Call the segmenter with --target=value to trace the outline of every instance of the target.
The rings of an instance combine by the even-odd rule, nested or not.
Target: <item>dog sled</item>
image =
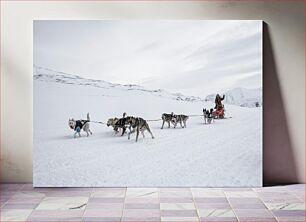
[[[223,119],[225,116],[225,111],[224,107],[219,107],[214,111],[212,112],[214,113],[212,113],[214,117],[215,118],[219,119]]]

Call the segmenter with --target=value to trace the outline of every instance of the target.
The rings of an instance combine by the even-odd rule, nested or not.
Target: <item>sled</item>
[[[220,107],[218,108],[214,111],[213,111],[212,115],[213,113],[214,118],[219,119],[223,119],[225,114],[225,110],[224,107]]]

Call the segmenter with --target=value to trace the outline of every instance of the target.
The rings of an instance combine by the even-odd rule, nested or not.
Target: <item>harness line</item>
[[[158,119],[153,119],[145,120],[148,122],[159,121],[163,120],[160,118]],[[203,114],[199,115],[195,114],[191,115],[188,115],[188,117],[203,117]],[[106,125],[106,123],[99,121],[89,121],[91,122],[101,124]],[[226,117],[229,118],[233,118],[231,117]],[[224,119],[226,119],[225,117]]]

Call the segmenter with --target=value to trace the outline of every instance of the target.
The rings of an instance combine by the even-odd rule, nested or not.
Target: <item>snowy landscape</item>
[[[256,20],[34,20],[33,25],[33,86],[34,114],[33,179],[35,187],[124,187],[128,186],[145,187],[255,187],[262,186],[262,57],[262,21]],[[155,138],[145,131],[145,138],[140,134],[137,143],[135,132],[128,141],[127,133],[122,136],[106,125],[109,118],[121,118],[124,114],[146,120]],[[204,123],[203,108],[210,109],[215,107],[216,94],[225,95],[225,99],[219,103],[219,107],[225,105],[225,119],[216,119],[210,124]],[[187,128],[181,128],[179,123],[176,128],[165,123],[162,130],[162,113],[188,115]],[[90,130],[94,133],[88,137],[86,132],[81,131],[81,137],[73,138],[77,130],[70,119],[78,120],[87,118],[87,112],[90,117]]]
[[[108,118],[121,117],[123,112],[133,116],[141,117],[147,120],[160,119],[162,114],[173,112],[177,114],[196,115],[202,115],[202,108],[214,108],[214,102],[211,95],[205,98],[185,95],[161,89],[147,89],[138,85],[127,85],[115,84],[101,80],[88,79],[78,76],[52,70],[34,65],[34,186],[68,186],[199,186],[222,187],[253,186],[262,186],[262,107],[241,107],[247,101],[257,101],[262,103],[262,97],[258,90],[235,89],[226,93],[225,113],[226,119],[215,120],[213,124],[204,124],[203,116],[191,116],[187,122],[187,128],[182,129],[179,125],[175,130],[174,127],[161,129],[162,121],[152,121],[148,122],[156,139],[152,139],[147,131],[145,139],[140,136],[139,142],[135,143],[135,133],[129,141],[126,135],[122,136],[115,134],[111,127],[97,123],[90,123],[90,127],[93,132],[88,138],[83,131],[81,138],[73,138],[74,131],[68,127],[68,118],[86,119],[86,112],[90,113],[91,120],[105,123]]]

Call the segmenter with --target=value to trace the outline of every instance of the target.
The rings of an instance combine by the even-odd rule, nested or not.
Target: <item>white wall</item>
[[[305,69],[304,1],[210,1],[155,1],[116,2],[98,1],[94,2],[78,1],[5,1],[1,1],[1,158],[1,178],[3,182],[32,182],[32,63],[32,21],[36,19],[251,19],[264,20],[266,24],[264,42],[265,51],[264,56],[264,154],[264,175],[265,183],[277,183],[304,182],[305,168]]]

